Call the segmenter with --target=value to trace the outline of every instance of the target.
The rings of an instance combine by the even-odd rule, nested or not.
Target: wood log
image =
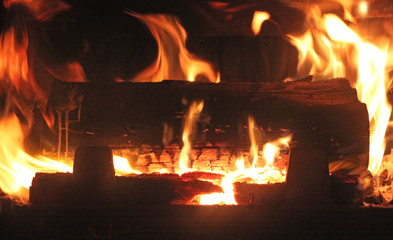
[[[115,179],[116,188],[113,196],[105,192],[101,191],[101,195],[98,195],[94,185],[90,185],[91,189],[84,188],[85,192],[85,196],[91,195],[99,199],[92,199],[90,196],[85,199],[76,198],[73,194],[74,188],[73,173],[37,173],[33,180],[30,189],[30,203],[35,206],[44,207],[57,207],[72,204],[72,206],[85,206],[88,201],[89,206],[96,205],[102,206],[116,203],[120,206],[140,205],[177,204],[187,204],[197,195],[223,191],[222,188],[210,182],[199,180],[190,176],[186,177],[181,177],[177,174],[147,174],[123,176],[117,176]],[[108,197],[113,197],[111,204],[108,204]],[[201,176],[207,176],[207,173],[201,173]]]
[[[120,83],[104,84],[82,83],[56,83],[49,100],[49,107],[54,108],[62,104],[70,92],[83,96],[82,108],[80,122],[70,124],[70,145],[76,146],[84,144],[106,144],[115,148],[124,147],[134,147],[146,143],[152,146],[162,146],[164,123],[174,128],[174,137],[171,141],[181,143],[182,121],[192,101],[204,100],[204,108],[193,140],[194,148],[203,147],[208,143],[215,147],[223,147],[245,149],[249,149],[248,124],[248,116],[254,116],[257,125],[263,129],[266,136],[262,143],[291,132],[295,141],[313,143],[320,142],[321,145],[328,146],[330,155],[340,155],[341,149],[351,149],[349,153],[368,153],[369,133],[368,115],[366,106],[358,101],[356,92],[345,79],[334,79],[325,81],[309,82],[310,78],[302,81],[278,83],[223,83],[217,84],[209,83],[174,81],[166,81],[158,83]],[[70,113],[70,119],[76,119],[76,113]],[[47,134],[46,139],[52,138]]]
[[[279,206],[282,204],[283,196],[285,189],[285,183],[265,184],[256,184],[242,183],[238,182],[234,184],[235,198],[237,203],[240,205],[257,206],[261,206],[270,207]]]
[[[222,192],[222,188],[213,184],[212,183],[195,179],[190,180],[187,178],[183,178],[176,174],[142,174],[140,175],[117,177],[117,193],[119,202],[123,205],[143,205],[148,204],[153,205],[162,204],[167,205],[172,203],[179,204],[188,204],[196,195],[217,192]]]
[[[36,206],[43,206],[47,207],[64,205],[69,201],[71,189],[72,179],[72,173],[36,173],[36,174],[32,181],[32,184],[29,191],[29,202]]]

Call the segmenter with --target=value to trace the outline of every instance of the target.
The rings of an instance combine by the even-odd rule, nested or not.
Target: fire
[[[358,6],[358,10],[361,15],[363,16],[367,15],[368,11],[368,3],[365,1],[361,1]]]
[[[15,114],[10,114],[6,116],[3,116],[0,120],[0,156],[1,160],[0,167],[1,174],[0,179],[0,188],[5,192],[11,195],[18,195],[25,202],[28,198],[28,192],[23,190],[29,188],[32,180],[36,172],[72,172],[72,162],[66,162],[56,161],[42,156],[32,157],[23,151],[23,141],[24,137],[19,119]]]
[[[188,113],[185,120],[183,134],[182,138],[184,146],[181,150],[179,160],[179,165],[180,171],[181,173],[186,172],[191,170],[190,167],[190,156],[192,147],[191,142],[191,137],[196,118],[198,118],[200,113],[203,109],[204,103],[203,101],[199,102],[193,102],[191,105]]]
[[[127,158],[122,157],[120,156],[114,155],[113,157],[113,161],[116,175],[124,175],[132,173],[137,174],[141,174],[141,172],[134,170],[131,166]]]
[[[260,31],[260,29],[264,21],[268,20],[270,18],[270,14],[266,12],[260,11],[255,11],[253,16],[252,25],[252,30],[254,34],[254,35],[258,35]]]
[[[0,92],[4,98],[3,107],[0,117],[0,186],[1,190],[8,194],[18,197],[25,202],[28,198],[28,189],[36,172],[72,172],[72,163],[64,161],[56,161],[43,156],[32,156],[28,154],[23,150],[24,138],[28,134],[33,123],[33,111],[34,105],[38,105],[49,126],[50,119],[45,112],[47,100],[47,94],[41,87],[36,81],[32,66],[33,56],[30,55],[28,37],[26,27],[20,22],[16,22],[0,35]],[[53,1],[49,4],[44,1],[10,0],[4,2],[4,7],[9,8],[14,4],[24,4],[34,15],[36,20],[41,21],[46,21],[50,19],[57,13],[64,10],[69,9],[68,5],[60,1]],[[23,18],[23,12],[20,17]]]
[[[173,16],[161,14],[152,14],[144,15],[128,12],[131,15],[142,21],[150,30],[157,43],[158,49],[158,55],[156,61],[135,77],[131,81],[142,82],[158,82],[164,80],[183,80],[185,79],[192,82],[196,81],[198,76],[203,76],[211,82],[220,82],[219,73],[216,73],[211,65],[195,56],[186,49],[187,34],[177,18]]]
[[[258,159],[260,158],[254,132],[255,125],[255,121],[250,115],[249,120],[249,136],[251,144],[250,152],[250,156],[252,160],[252,166],[246,169],[245,159],[242,157],[238,158],[236,162],[237,170],[229,173],[222,179],[221,184],[224,193],[220,193],[206,194],[198,196],[200,205],[215,205],[220,204],[233,205],[237,205],[233,183],[245,181],[251,183],[263,184],[284,182],[286,177],[286,170],[277,168],[274,164],[279,155],[279,151],[288,147],[291,139],[291,136],[284,137],[272,142],[267,143],[263,146],[263,150],[261,155],[264,161],[264,165],[260,166],[257,165]]]
[[[299,59],[299,74],[315,74],[316,79],[323,78],[348,77],[353,86],[357,89],[358,97],[362,102],[366,103],[369,112],[370,128],[370,150],[369,165],[368,169],[374,174],[378,173],[385,150],[385,135],[392,109],[391,105],[388,103],[386,95],[389,80],[385,71],[387,56],[387,50],[388,42],[383,39],[378,40],[383,44],[375,45],[365,40],[337,16],[333,14],[324,14],[323,16],[317,7],[313,7],[309,16],[310,30],[301,36],[289,36],[290,40],[298,49],[300,54]],[[357,69],[357,78],[348,75],[349,68]],[[360,7],[364,10],[367,8],[360,3]]]

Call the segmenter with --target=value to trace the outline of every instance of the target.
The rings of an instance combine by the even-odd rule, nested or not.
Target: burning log
[[[196,195],[217,192],[222,192],[222,188],[209,182],[194,179],[190,180],[182,177],[176,174],[143,174],[141,175],[117,177],[117,189],[120,202],[124,205],[164,204],[166,205],[171,203],[182,204],[188,204]]]
[[[108,156],[104,156],[109,153],[107,147],[82,147],[77,150],[74,168],[74,174],[70,173],[37,173],[33,180],[30,190],[30,203],[36,206],[53,207],[66,205],[70,203],[74,205],[95,204],[104,205],[108,203],[113,204],[117,202],[123,206],[151,204],[168,204],[172,203],[181,204],[187,204],[197,195],[223,191],[221,187],[217,186],[210,182],[195,179],[196,176],[203,176],[217,179],[221,176],[219,174],[199,173],[188,174],[188,176],[182,177],[177,174],[147,174],[123,176],[115,176],[109,173],[113,170],[113,162],[111,168]]]
[[[208,83],[173,81],[166,81],[158,83],[122,83],[104,84],[82,83],[57,83],[54,87],[49,102],[49,107],[55,108],[63,103],[70,91],[83,97],[80,121],[70,124],[70,135],[69,139],[71,147],[89,144],[108,145],[115,148],[123,148],[138,147],[143,144],[163,148],[164,129],[173,129],[172,139],[166,139],[166,143],[177,142],[181,146],[182,119],[190,103],[195,100],[203,100],[205,104],[200,121],[196,130],[193,148],[202,148],[208,144],[214,147],[224,147],[232,149],[249,149],[249,140],[247,131],[247,118],[250,114],[255,117],[256,124],[264,129],[266,136],[262,141],[290,132],[294,134],[294,141],[318,143],[324,146],[329,145],[328,154],[335,160],[339,155],[368,153],[369,133],[369,124],[366,106],[357,100],[356,90],[350,87],[349,82],[341,78],[327,81],[310,82],[306,79],[302,81],[279,83],[222,83],[218,84]],[[77,112],[70,112],[70,117],[76,119]],[[47,133],[44,137],[48,139],[57,139]]]

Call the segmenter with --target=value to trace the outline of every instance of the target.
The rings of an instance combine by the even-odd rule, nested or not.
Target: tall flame
[[[370,123],[370,156],[368,169],[375,175],[378,171],[381,164],[385,148],[385,135],[392,109],[391,105],[388,103],[386,95],[388,84],[388,80],[385,70],[388,41],[381,41],[385,43],[376,46],[366,41],[346,24],[337,16],[333,14],[328,14],[322,15],[318,8],[314,6],[309,16],[311,22],[309,31],[299,37],[289,36],[290,40],[298,49],[300,54],[299,59],[299,74],[315,74],[317,79],[321,78],[338,77],[348,77],[352,84],[357,90],[358,98],[367,105]],[[345,64],[347,68],[357,68],[357,75],[356,79],[352,79],[348,73],[348,69],[345,69]]]
[[[183,149],[182,147],[180,154],[179,161],[180,167],[179,165],[180,171],[181,173],[186,172],[191,170],[190,167],[190,156],[192,147],[191,142],[191,136],[195,122],[199,115],[203,109],[204,104],[203,100],[199,102],[193,102],[190,107],[187,115],[185,120],[183,134],[182,138],[183,142]]]
[[[158,14],[153,14],[143,15],[129,12],[129,14],[137,18],[147,25],[156,41],[158,46],[158,56],[154,63],[136,76],[132,81],[141,82],[158,82],[164,80],[182,80],[186,79],[192,82],[201,74],[211,82],[220,82],[219,73],[216,73],[211,65],[192,54],[186,48],[187,33],[176,17],[170,15]]]
[[[47,93],[41,88],[46,86],[40,86],[36,81],[32,61],[34,56],[30,55],[28,37],[27,31],[23,21],[17,21],[1,34],[0,39],[0,93],[4,100],[0,116],[0,186],[1,190],[11,195],[19,196],[25,202],[28,198],[28,188],[36,172],[55,172],[59,171],[64,172],[72,172],[72,163],[68,162],[55,161],[46,157],[40,156],[31,156],[23,150],[24,138],[29,131],[33,121],[33,110],[35,105],[39,106],[43,114],[46,108],[47,98]],[[57,13],[64,10],[69,9],[69,5],[61,1],[31,0],[8,0],[3,2],[6,8],[11,8],[13,4],[23,4],[33,13],[36,20],[41,21],[46,21],[50,19]],[[23,13],[17,16],[23,18]],[[49,122],[48,118],[45,119]]]

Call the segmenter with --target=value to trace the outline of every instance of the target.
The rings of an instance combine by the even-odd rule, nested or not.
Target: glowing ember
[[[132,81],[139,82],[158,82],[164,80],[182,80],[186,79],[192,82],[200,75],[205,77],[211,82],[220,82],[219,74],[215,72],[213,67],[211,65],[195,56],[186,49],[186,45],[187,33],[175,17],[168,15],[159,14],[143,15],[129,12],[130,15],[134,16],[142,21],[147,25],[156,41],[158,46],[158,55],[156,61],[135,77]]]
[[[252,30],[254,34],[254,35],[258,35],[260,31],[260,29],[264,21],[268,20],[270,18],[270,14],[266,12],[260,11],[255,11],[254,14],[252,22]]]

